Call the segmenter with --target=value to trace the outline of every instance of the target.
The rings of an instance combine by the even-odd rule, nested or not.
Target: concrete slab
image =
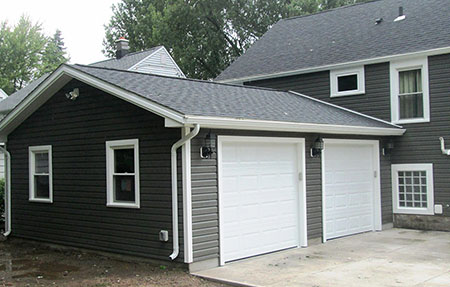
[[[292,249],[230,263],[224,266],[192,273],[197,276],[244,286],[268,286],[272,287],[283,286],[315,287],[330,286],[336,287],[343,286],[347,287],[382,286],[407,286],[446,287],[450,286],[450,232],[440,232],[397,229],[391,229],[380,232],[371,232],[333,240],[306,248]]]

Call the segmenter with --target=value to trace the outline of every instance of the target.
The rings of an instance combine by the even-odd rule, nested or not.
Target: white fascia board
[[[182,115],[163,106],[153,102],[135,94],[110,84],[69,66],[63,64],[45,80],[13,110],[0,122],[0,137],[6,136],[19,124],[44,103],[72,79],[76,79],[89,85],[104,91],[112,95],[165,118],[168,118],[176,122],[184,123],[184,119]]]
[[[398,128],[380,128],[372,127],[350,126],[319,124],[285,122],[259,120],[213,117],[191,116],[186,116],[186,121],[184,122],[188,125],[199,124],[204,128],[226,129],[247,130],[276,131],[312,133],[337,134],[365,135],[382,136],[402,136],[406,130]]]
[[[422,51],[401,54],[378,57],[347,62],[306,68],[293,70],[274,73],[256,75],[245,77],[222,80],[216,81],[221,83],[238,84],[242,84],[243,82],[261,80],[273,78],[285,77],[290,76],[311,73],[323,71],[334,69],[338,69],[352,67],[358,65],[364,65],[381,63],[396,60],[405,60],[409,58],[413,58],[421,56],[430,56],[443,54],[450,53],[450,47],[444,47]]]

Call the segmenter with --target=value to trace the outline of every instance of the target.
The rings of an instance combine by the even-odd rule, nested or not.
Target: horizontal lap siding
[[[161,243],[158,239],[158,234],[161,229],[168,230],[172,241],[170,154],[170,147],[181,135],[179,129],[166,129],[162,118],[79,82],[72,81],[33,114],[8,136],[8,147],[12,157],[12,223],[14,236],[106,251],[166,260],[173,249],[171,242]],[[128,139],[139,138],[140,189],[141,209],[133,209],[106,207],[106,165],[105,142],[111,140]],[[54,204],[28,202],[28,147],[35,145],[52,145]],[[80,96],[74,101],[66,100],[65,93],[75,87],[80,88]],[[182,218],[180,218],[180,234],[182,234]]]
[[[202,130],[198,136],[192,140],[191,144],[192,148],[192,185],[193,229],[193,243],[194,261],[199,261],[219,257],[219,229],[218,196],[217,153],[210,159],[200,159],[199,150],[204,143],[204,139],[209,130]],[[240,131],[220,130],[211,130],[214,145],[216,146],[216,137],[222,135],[249,136],[280,137],[290,137],[305,138],[306,162],[306,184],[307,206],[307,219],[308,239],[320,238],[322,235],[322,196],[321,173],[321,158],[311,158],[309,155],[309,149],[318,135],[308,134],[273,132]],[[384,188],[382,192],[383,206],[389,205],[387,201],[391,201],[390,192],[386,194]],[[383,213],[383,221],[388,222],[392,222],[392,212]],[[330,138],[350,138],[343,136],[329,135]],[[362,139],[374,139],[366,137],[351,137]],[[385,166],[385,159],[382,159],[382,166]],[[382,173],[382,177],[391,175]]]

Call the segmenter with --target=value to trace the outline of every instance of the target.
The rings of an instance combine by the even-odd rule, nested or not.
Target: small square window
[[[393,199],[394,197],[394,213],[423,214],[433,214],[434,202],[433,203],[432,168],[432,164],[399,164],[397,165],[392,165]]]
[[[53,202],[52,169],[52,146],[33,146],[29,148],[29,200],[31,201],[51,203]]]
[[[132,140],[126,140],[110,141],[106,142],[107,182],[107,206],[138,208],[140,207],[139,186],[139,155],[138,142],[137,138]]]
[[[330,71],[330,91],[331,97],[349,96],[353,95],[364,94],[365,92],[364,66],[360,66],[360,67]]]

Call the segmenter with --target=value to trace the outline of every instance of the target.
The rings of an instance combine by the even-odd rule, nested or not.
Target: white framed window
[[[29,146],[29,201],[49,203],[53,203],[53,186],[52,163],[52,145],[46,145],[42,146]]]
[[[433,164],[394,164],[392,167],[392,179],[393,201],[393,213],[415,214],[434,215],[433,170]]]
[[[430,122],[429,92],[428,69],[428,61],[426,57],[402,61],[390,62],[390,76],[391,98],[391,122],[400,124]]]
[[[106,161],[107,183],[107,206],[130,208],[140,208],[139,173],[139,146],[138,139],[131,139],[127,140],[106,141]]]
[[[360,66],[358,67],[350,68],[335,70],[330,70],[330,96],[333,97],[347,96],[363,94],[365,93],[365,85],[364,66]]]

